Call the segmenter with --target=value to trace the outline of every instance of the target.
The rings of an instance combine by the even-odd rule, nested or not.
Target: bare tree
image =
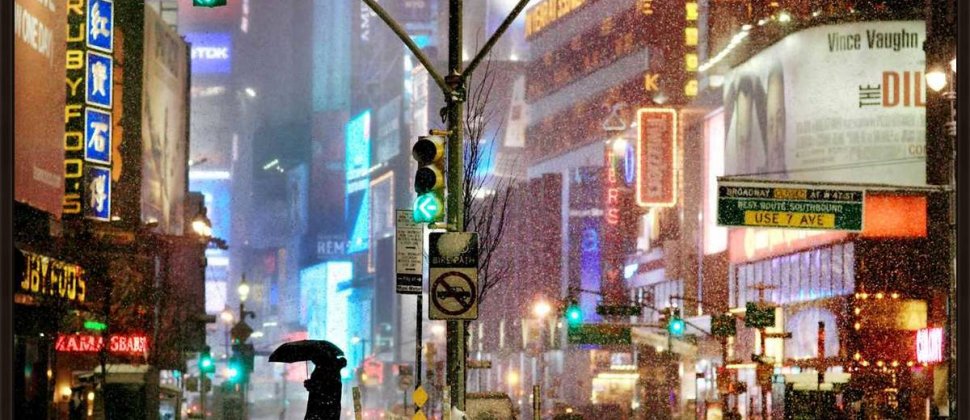
[[[479,299],[482,303],[492,289],[510,276],[512,266],[505,264],[496,264],[496,251],[500,246],[505,235],[506,221],[509,214],[509,203],[515,189],[513,177],[498,176],[493,172],[484,173],[480,171],[487,159],[496,159],[494,152],[498,146],[496,138],[502,127],[501,114],[491,138],[487,138],[490,126],[496,118],[496,111],[492,103],[492,93],[495,86],[495,79],[489,58],[476,74],[482,76],[469,79],[469,89],[465,115],[464,128],[466,135],[464,158],[463,190],[464,230],[479,233]]]

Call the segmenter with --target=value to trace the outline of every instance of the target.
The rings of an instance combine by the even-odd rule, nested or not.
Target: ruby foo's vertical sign
[[[670,207],[676,203],[676,193],[675,162],[677,130],[677,111],[669,108],[642,108],[637,111],[638,135],[636,147],[636,194],[637,204],[642,207]]]
[[[67,0],[66,69],[66,100],[64,112],[65,131],[64,136],[64,195],[61,212],[65,218],[87,217],[98,220],[111,220],[111,156],[113,140],[112,130],[113,56],[113,3],[108,0]]]

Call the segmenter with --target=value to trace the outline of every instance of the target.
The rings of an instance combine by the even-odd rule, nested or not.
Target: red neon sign
[[[937,328],[924,328],[917,331],[916,339],[917,361],[922,363],[939,362],[943,360],[943,328],[935,327]]]
[[[90,335],[78,334],[68,335],[62,334],[57,337],[55,344],[55,351],[74,353],[94,353],[100,351],[103,346],[103,337],[99,335]],[[142,334],[128,334],[126,335],[111,335],[109,339],[108,351],[112,353],[129,354],[134,355],[147,353],[148,349],[148,337]]]
[[[637,204],[642,207],[649,207],[653,206],[668,207],[673,206],[676,202],[676,184],[674,167],[675,163],[677,131],[677,111],[669,108],[644,108],[637,111],[638,129],[638,137],[636,151],[636,194]]]

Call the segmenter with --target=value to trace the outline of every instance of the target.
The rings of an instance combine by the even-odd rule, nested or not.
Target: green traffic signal
[[[205,374],[209,373],[213,373],[215,369],[215,365],[209,350],[208,347],[200,353],[198,364],[201,373]]]
[[[669,322],[667,327],[670,334],[677,337],[683,336],[685,329],[685,322],[679,316],[675,315]]]
[[[227,0],[193,0],[193,7],[206,7],[210,8],[224,6],[227,4]]]
[[[574,302],[565,310],[565,315],[567,322],[571,326],[575,326],[581,324],[583,320],[583,316],[582,311],[578,304]]]
[[[416,160],[418,167],[414,177],[414,189],[418,196],[414,203],[413,212],[413,220],[418,223],[431,223],[443,221],[443,214],[445,190],[445,171],[444,159],[446,152],[446,139],[442,136],[432,135],[419,137],[412,149],[412,157]]]
[[[435,192],[429,192],[418,196],[414,203],[413,218],[416,223],[432,223],[439,219],[442,212],[442,202]]]

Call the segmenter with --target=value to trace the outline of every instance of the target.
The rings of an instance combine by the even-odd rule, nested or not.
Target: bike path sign
[[[834,185],[804,185],[755,181],[724,181],[718,180],[718,197],[717,224],[723,226],[767,227],[827,230],[861,231],[863,227],[863,206],[865,194],[865,189]]]
[[[429,234],[429,292],[431,303],[429,310],[429,318],[433,320],[473,320],[478,318],[478,233],[454,232]]]

